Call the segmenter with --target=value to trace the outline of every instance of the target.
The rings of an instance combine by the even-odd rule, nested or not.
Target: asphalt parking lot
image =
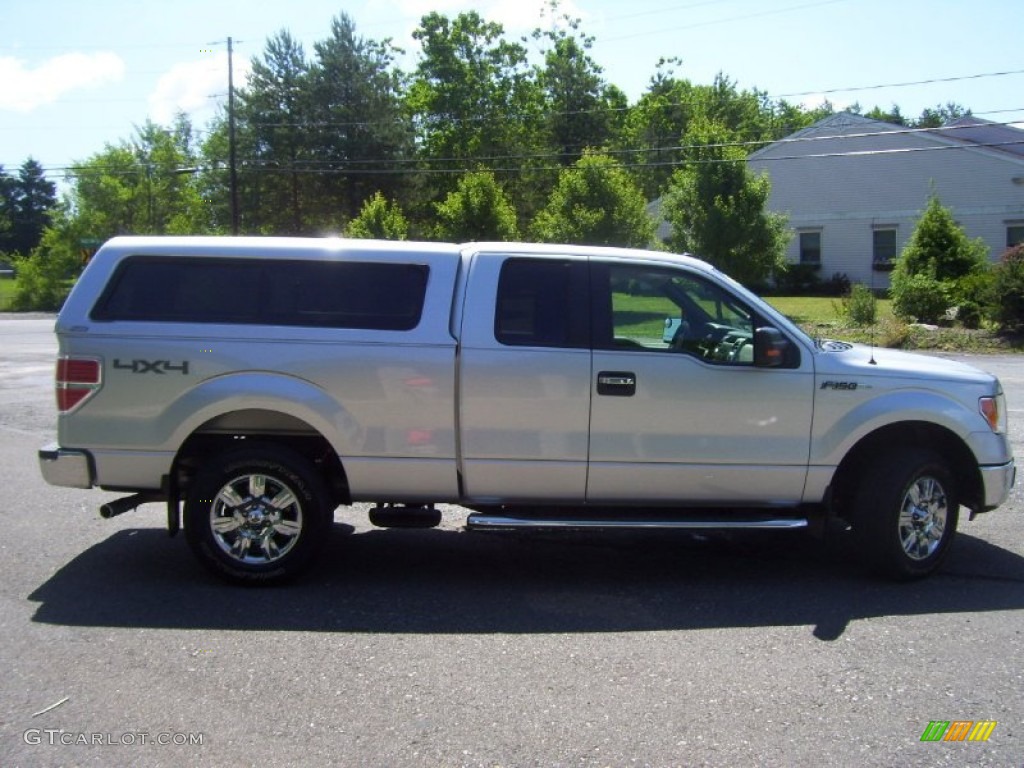
[[[35,450],[54,435],[52,318],[0,318],[0,464],[6,471],[0,494],[0,664],[0,766],[96,765],[331,766],[1024,766],[1024,493],[1019,482],[1008,506],[960,526],[960,536],[946,571],[922,583],[892,584],[867,577],[842,541],[827,546],[790,534],[731,537],[653,534],[508,536],[462,532],[459,509],[447,509],[442,527],[424,532],[370,529],[361,514],[339,515],[325,553],[309,577],[290,587],[256,590],[226,586],[200,569],[181,538],[168,539],[158,504],[105,522],[95,511],[111,494],[49,487],[36,469]],[[1024,357],[959,357],[998,374],[1007,390],[1017,463],[1024,459]],[[988,741],[933,742],[920,739],[932,721],[995,721]]]

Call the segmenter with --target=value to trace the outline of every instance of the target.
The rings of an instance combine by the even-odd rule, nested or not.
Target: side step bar
[[[668,517],[592,519],[569,517],[557,518],[531,517],[483,513],[473,513],[468,516],[465,527],[469,530],[501,531],[526,529],[545,530],[582,530],[586,529],[625,530],[663,529],[686,530],[791,530],[807,528],[810,522],[805,518],[777,518],[765,517],[749,518],[723,517],[715,519],[704,518]]]

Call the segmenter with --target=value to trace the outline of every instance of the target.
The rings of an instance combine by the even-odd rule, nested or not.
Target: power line
[[[831,94],[875,90],[891,88],[915,86],[980,79],[990,77],[997,77],[1024,74],[1024,69],[1012,70],[959,76],[955,76],[894,83],[816,90],[781,94],[776,98],[785,98],[815,95],[827,95]]]
[[[476,164],[491,161],[554,159],[560,156],[553,153],[544,155],[511,155],[486,158],[415,158],[383,161],[379,163],[415,163],[421,167],[375,168],[353,168],[351,163],[324,161],[303,161],[290,165],[281,165],[265,163],[245,163],[238,169],[246,173],[369,176],[406,174],[417,175],[448,175],[472,172]],[[997,149],[1024,145],[1023,138],[1019,140],[866,150],[859,150],[798,154],[759,158],[759,162],[830,158],[882,156],[930,152],[958,151],[982,148]],[[616,164],[617,168],[639,169],[747,162],[748,157],[735,158],[674,159],[661,161],[623,162]],[[139,176],[147,174],[148,164],[140,163],[129,168],[119,167],[88,167],[74,166],[44,169],[48,173],[60,171],[83,177],[89,175]],[[656,149],[628,149],[602,153],[622,155],[739,146],[746,143],[693,145]],[[555,164],[539,166],[484,167],[485,170],[497,173],[524,173],[571,170],[571,166]],[[840,135],[806,138],[815,141],[826,139],[861,138],[866,136],[891,135],[897,132],[881,132],[873,134]],[[221,166],[189,169],[176,169],[174,173],[186,173],[224,171]],[[451,163],[452,167],[422,167],[425,164],[437,164]],[[768,145],[779,143],[800,143],[800,138],[788,142],[762,142]]]

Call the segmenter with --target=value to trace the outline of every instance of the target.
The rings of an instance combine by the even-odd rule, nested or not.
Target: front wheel
[[[863,549],[870,562],[880,573],[901,580],[921,578],[937,570],[947,557],[955,535],[958,520],[959,500],[956,483],[944,460],[932,451],[913,448],[897,453],[888,454],[873,465],[860,479],[860,489],[856,497],[854,526]]]
[[[329,495],[319,474],[307,460],[292,451],[273,445],[256,445],[217,458],[197,476],[188,493],[185,509],[186,538],[193,551],[204,565],[219,575],[237,583],[266,584],[284,581],[296,575],[307,565],[322,543],[331,521]]]

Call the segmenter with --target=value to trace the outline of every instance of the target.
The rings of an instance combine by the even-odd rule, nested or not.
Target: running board
[[[791,530],[807,528],[810,522],[804,518],[728,518],[708,519],[659,517],[641,518],[592,519],[568,517],[564,518],[528,517],[481,513],[473,513],[468,516],[465,527],[469,530],[479,530],[498,531],[528,529],[543,530],[582,530],[586,529],[623,530],[671,529],[678,530]]]

